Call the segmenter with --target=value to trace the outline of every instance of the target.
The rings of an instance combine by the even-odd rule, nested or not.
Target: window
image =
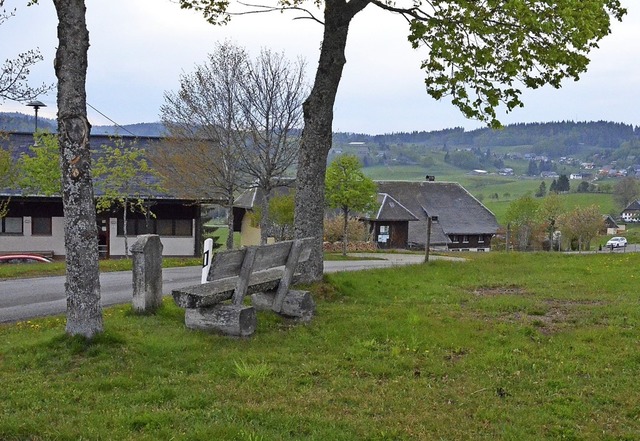
[[[159,219],[157,222],[157,234],[161,235],[162,236],[169,236],[173,234],[173,221],[170,219]]]
[[[192,237],[192,219],[149,219],[148,224],[146,219],[127,219],[127,236],[134,236],[144,234],[157,234],[161,236],[173,236]],[[122,219],[118,219],[117,233],[120,237],[124,235],[123,223]]]
[[[31,229],[32,235],[48,236],[52,236],[52,221],[51,217],[32,217]]]
[[[156,234],[156,220],[154,219],[150,219],[149,218],[148,223],[146,219],[141,219],[143,220],[138,220],[136,227],[137,231],[137,234]]]
[[[174,233],[175,236],[192,236],[192,221],[189,219],[181,219],[179,220],[174,220],[175,224]]]
[[[468,243],[469,241],[469,236],[467,235],[463,235],[463,243]]]
[[[6,234],[23,235],[23,217],[5,217],[0,220],[0,234]]]
[[[452,235],[451,238],[452,242],[455,243],[459,243],[459,236],[457,235]]]
[[[478,239],[478,243],[484,243],[484,235],[480,235]]]

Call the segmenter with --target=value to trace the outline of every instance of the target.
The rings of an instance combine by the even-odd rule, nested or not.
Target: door
[[[378,226],[378,230],[376,238],[377,243],[379,248],[385,249],[390,247],[391,231],[391,226],[387,224],[381,224]]]
[[[109,229],[109,218],[97,218],[98,236],[98,250],[100,259],[105,259],[109,258],[109,236],[110,238]]]

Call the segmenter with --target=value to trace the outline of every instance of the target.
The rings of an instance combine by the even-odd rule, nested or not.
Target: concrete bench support
[[[315,313],[315,303],[311,294],[309,291],[293,290],[289,290],[284,297],[279,314],[285,317],[292,318],[305,322],[310,321]],[[273,310],[273,306],[276,298],[276,292],[262,292],[251,295],[252,306],[258,311]]]
[[[185,310],[185,324],[187,328],[191,329],[207,331],[215,331],[229,336],[246,337],[252,335],[255,331],[257,323],[255,308],[248,306],[241,306],[222,304],[213,306],[200,308],[189,308]]]

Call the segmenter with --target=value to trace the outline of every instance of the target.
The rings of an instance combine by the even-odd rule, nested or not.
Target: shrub
[[[342,241],[343,237],[343,219],[340,217],[326,217],[324,220],[324,240],[327,242],[335,242]],[[364,223],[353,217],[348,219],[347,229],[348,241],[363,241],[365,242],[369,240],[370,236],[367,227]]]

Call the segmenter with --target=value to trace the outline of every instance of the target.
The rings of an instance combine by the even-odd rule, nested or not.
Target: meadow
[[[64,318],[54,317],[0,326],[0,440],[357,440],[633,440],[640,434],[640,397],[637,391],[640,361],[638,292],[640,285],[633,269],[640,265],[639,253],[606,253],[582,254],[490,252],[464,255],[466,262],[433,261],[422,265],[327,275],[324,282],[308,287],[316,297],[318,314],[310,324],[297,324],[268,313],[259,313],[257,333],[250,339],[234,339],[184,329],[184,312],[167,299],[157,316],[135,316],[128,305],[105,309],[105,333],[90,343],[64,335]]]

